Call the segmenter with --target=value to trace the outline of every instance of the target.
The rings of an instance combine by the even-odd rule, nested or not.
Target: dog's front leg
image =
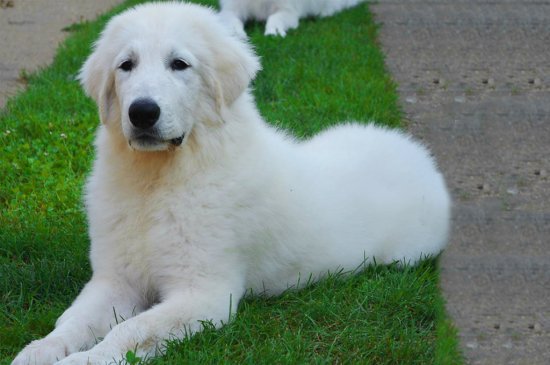
[[[220,17],[222,21],[234,34],[243,39],[246,39],[247,37],[244,27],[243,21],[234,13],[230,11],[220,11]]]
[[[96,344],[116,324],[130,317],[141,310],[136,294],[127,286],[109,279],[94,277],[85,287],[74,302],[57,321],[55,329],[43,339],[34,341],[25,347],[13,361],[11,365],[50,365],[72,353],[90,348]]]
[[[299,15],[295,11],[289,10],[281,10],[269,16],[266,22],[265,31],[265,35],[278,35],[282,37],[286,37],[286,31],[290,29],[294,29],[298,27],[299,23]]]
[[[152,358],[163,352],[165,341],[171,339],[182,339],[202,330],[204,321],[210,321],[214,326],[218,327],[227,322],[235,311],[239,300],[244,293],[243,285],[223,285],[216,279],[212,284],[207,287],[196,288],[174,291],[159,304],[144,312],[114,327],[104,339],[103,341],[88,351],[74,354],[59,362],[55,365],[95,365],[116,364],[123,360],[128,351],[133,351],[139,358]]]

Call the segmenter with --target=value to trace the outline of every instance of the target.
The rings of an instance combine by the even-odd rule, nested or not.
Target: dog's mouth
[[[173,146],[180,146],[183,142],[185,135],[185,133],[181,136],[177,138],[171,139],[170,142]]]
[[[136,136],[129,140],[129,145],[133,148],[137,150],[152,151],[156,151],[168,149],[171,146],[176,147],[180,146],[183,142],[185,137],[185,133],[179,137],[167,140],[162,139],[157,136],[152,135],[148,134],[143,134]]]

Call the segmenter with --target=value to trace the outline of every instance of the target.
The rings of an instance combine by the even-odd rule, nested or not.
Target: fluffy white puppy
[[[445,185],[426,149],[398,132],[371,126],[348,124],[327,131],[306,142],[298,142],[263,122],[247,86],[261,65],[248,44],[229,33],[217,14],[208,8],[182,3],[150,3],[124,12],[111,20],[79,74],[85,90],[98,104],[101,123],[96,139],[97,156],[86,189],[93,276],[78,297],[57,321],[55,329],[43,339],[32,342],[15,359],[12,365],[77,364],[102,364],[121,359],[130,349],[140,356],[155,356],[165,340],[201,330],[203,319],[219,325],[228,320],[246,290],[276,294],[311,276],[316,280],[331,271],[356,269],[365,259],[385,263],[400,260],[414,263],[424,255],[436,255],[445,245],[449,224],[449,199]]]
[[[242,37],[246,36],[243,23],[251,19],[266,21],[265,32],[266,35],[276,35],[285,36],[287,30],[296,28],[299,23],[299,19],[308,16],[319,16],[323,17],[332,15],[346,8],[351,7],[366,0],[220,0],[221,14],[225,22],[231,26],[235,33]]]

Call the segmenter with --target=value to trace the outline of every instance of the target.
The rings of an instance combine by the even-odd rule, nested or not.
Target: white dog
[[[319,16],[323,17],[332,15],[339,11],[353,6],[366,0],[220,0],[221,12],[222,17],[227,24],[231,26],[235,33],[242,37],[246,37],[243,22],[252,19],[266,21],[265,32],[266,35],[275,35],[286,36],[286,31],[297,27],[299,23],[299,19],[308,16]]]
[[[306,142],[298,142],[262,121],[247,86],[261,66],[250,45],[231,34],[211,9],[185,3],[152,3],[129,10],[111,19],[81,71],[80,79],[86,91],[98,104],[101,123],[96,139],[97,157],[85,193],[90,228],[93,277],[69,309],[58,319],[55,330],[43,339],[30,343],[15,359],[12,365],[71,364],[102,364],[121,359],[130,349],[140,356],[155,356],[168,338],[179,338],[201,330],[201,321],[208,320],[218,326],[227,321],[247,289],[274,295],[310,277],[317,280],[330,272],[354,269],[374,258],[381,264],[399,260],[415,263],[425,255],[437,255],[444,246],[448,233],[450,201],[443,181],[426,149],[400,133],[379,127],[351,124],[333,128]]]

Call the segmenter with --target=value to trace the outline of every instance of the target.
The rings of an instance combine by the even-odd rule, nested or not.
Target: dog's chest
[[[159,268],[172,264],[185,248],[187,225],[185,213],[177,212],[179,204],[177,200],[183,198],[179,196],[168,198],[154,192],[145,192],[137,193],[129,191],[113,191],[109,192],[104,189],[88,195],[88,209],[92,247],[92,263],[94,268],[109,265],[109,270],[113,270],[133,281],[148,282]],[[168,256],[165,252],[172,252]]]
[[[184,280],[210,269],[204,265],[215,254],[224,250],[223,245],[234,241],[230,214],[220,196],[224,195],[221,188],[209,191],[203,184],[199,190],[187,185],[185,190],[180,186],[160,186],[156,189],[139,194],[127,190],[122,192],[96,195],[89,209],[92,244],[92,264],[95,270],[104,270],[105,265],[146,293],[152,292],[161,294],[176,282]]]

